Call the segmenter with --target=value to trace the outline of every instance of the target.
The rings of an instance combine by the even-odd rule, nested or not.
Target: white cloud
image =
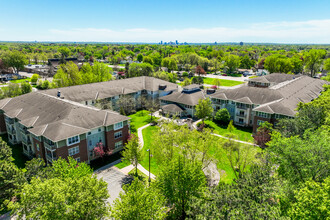
[[[242,28],[228,28],[224,27],[204,28],[189,28],[181,29],[159,30],[140,28],[129,29],[123,30],[101,29],[92,28],[64,30],[56,29],[52,29],[40,36],[33,36],[39,41],[84,41],[117,42],[154,42],[165,41],[194,42],[236,42],[240,41],[247,42],[252,42],[293,43],[330,43],[330,19],[328,20],[315,20],[296,22],[269,22],[252,24]],[[30,40],[28,39],[14,39],[17,40]]]

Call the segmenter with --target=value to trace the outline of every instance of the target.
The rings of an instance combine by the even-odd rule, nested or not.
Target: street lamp
[[[147,152],[149,152],[149,178],[148,180],[149,184],[149,188],[150,186],[151,179],[150,170],[150,163],[151,153],[150,149],[147,149]]]

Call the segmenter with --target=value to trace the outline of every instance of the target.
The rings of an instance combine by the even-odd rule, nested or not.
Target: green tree
[[[137,60],[138,62],[142,62],[144,57],[143,56],[141,53],[137,55]]]
[[[151,64],[147,63],[140,63],[142,64],[135,63],[131,63],[130,66],[128,74],[129,77],[146,76],[152,76],[153,72],[153,68]]]
[[[196,109],[195,116],[200,119],[202,119],[204,125],[204,120],[212,117],[213,109],[211,100],[208,98],[204,99],[200,99],[198,102],[198,103],[195,108]]]
[[[177,62],[174,58],[168,57],[166,58],[164,58],[161,63],[162,66],[168,68],[168,72],[170,72],[174,70],[175,70],[179,69],[177,67]]]
[[[292,57],[291,60],[290,60],[293,67],[293,72],[296,74],[301,73],[303,70],[303,62],[300,56],[296,55]]]
[[[284,137],[278,132],[273,132],[271,140],[268,144],[268,149],[271,154],[272,158],[276,164],[280,164],[278,171],[280,175],[287,179],[293,184],[303,183],[308,180],[312,180],[318,182],[320,182],[329,176],[330,168],[329,159],[330,161],[330,137],[327,130],[319,130],[312,132],[307,130],[303,136],[303,137],[296,136]]]
[[[162,167],[159,175],[156,180],[156,183],[158,187],[167,200],[171,208],[168,214],[174,219],[185,219],[187,216],[187,212],[190,208],[192,198],[198,198],[202,196],[206,186],[206,181],[205,176],[202,170],[202,164],[197,162],[193,162],[183,156],[179,156],[174,159]]]
[[[51,175],[48,179],[36,178],[33,177],[30,183],[26,183],[21,186],[17,193],[19,200],[10,202],[9,207],[14,215],[15,213],[20,218],[24,217],[27,219],[99,219],[106,217],[108,214],[108,208],[106,204],[106,201],[108,197],[107,183],[102,180],[98,180],[96,176],[91,171],[87,164],[81,163],[78,166],[76,161],[70,157],[68,162],[63,159],[53,162],[54,167]]]
[[[330,71],[330,58],[329,58],[325,60],[324,63],[324,69],[328,71],[329,73]]]
[[[15,83],[9,83],[7,87],[2,88],[4,95],[4,97],[14,97],[18,96],[22,94],[21,88],[20,88],[19,84]]]
[[[220,79],[216,78],[215,78],[212,83],[214,85],[218,87],[216,88],[220,87],[221,83]]]
[[[221,108],[223,109],[220,109],[216,112],[215,119],[216,120],[221,123],[224,124],[228,124],[230,120],[230,116],[229,111],[225,108]]]
[[[55,79],[58,85],[58,87],[64,87],[76,85],[80,85],[82,82],[82,78],[77,65],[76,64],[72,62],[69,62],[65,64],[62,64],[53,78]]]
[[[33,74],[31,78],[31,84],[36,85],[37,82],[40,77],[38,74]]]
[[[251,58],[247,55],[240,57],[240,68],[247,69],[251,69],[251,67],[253,67],[255,65],[256,61],[251,59],[249,59]]]
[[[138,171],[137,167],[142,158],[141,150],[138,137],[133,134],[132,133],[126,145],[125,144],[124,150],[122,153],[123,157],[127,160],[131,162],[131,163],[135,168],[136,172],[136,176],[138,176]]]
[[[306,70],[310,71],[312,77],[316,75],[315,74],[320,66],[322,62],[321,58],[325,56],[326,54],[326,52],[324,50],[312,49],[310,50],[304,54],[304,56],[305,66]]]
[[[191,80],[189,78],[185,78],[182,84],[183,87],[187,86],[191,84]]]
[[[146,219],[155,219],[159,220],[161,219],[165,219],[166,215],[165,199],[158,189],[152,185],[151,187],[147,187],[144,183],[137,179],[129,185],[128,184],[123,186],[124,193],[121,192],[119,196],[114,202],[113,206],[111,208],[111,217],[115,219],[129,220],[132,219],[141,220]]]
[[[204,83],[204,81],[203,77],[199,76],[194,76],[193,78],[192,76],[191,83],[194,84],[199,84],[200,85]]]
[[[290,217],[293,219],[328,219],[330,215],[330,209],[329,211],[330,203],[330,177],[327,177],[324,182],[320,183],[313,181],[307,181],[302,188],[297,191],[295,196],[296,200],[289,212]]]
[[[26,82],[22,82],[21,84],[21,88],[22,94],[30,93],[32,90],[32,85],[31,87],[30,83]]]
[[[148,56],[144,56],[143,59],[143,63],[150,63],[148,64],[153,65],[153,59],[152,58]]]
[[[21,52],[17,51],[12,51],[14,52],[7,52],[2,55],[2,61],[7,68],[10,67],[12,67],[13,68],[15,73],[18,74],[20,69],[21,70],[24,69],[24,65],[28,64],[27,63],[27,59],[25,55]]]
[[[236,71],[240,64],[240,60],[239,56],[235,55],[231,55],[233,54],[230,55],[225,58],[225,66],[227,67],[227,71],[228,73],[232,73]]]

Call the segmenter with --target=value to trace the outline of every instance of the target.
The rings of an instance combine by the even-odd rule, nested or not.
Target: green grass
[[[257,78],[259,76],[252,76],[250,77],[248,78],[250,79]]]
[[[128,160],[122,159],[122,161],[114,166],[118,167],[117,168],[121,169],[125,167],[130,165],[130,162]]]
[[[29,160],[23,153],[23,148],[21,144],[13,145],[8,142],[8,139],[7,134],[3,134],[5,135],[1,135],[2,140],[6,142],[8,146],[12,149],[12,156],[14,159],[13,163],[14,162],[18,168],[25,168],[25,163]]]
[[[30,82],[31,80],[29,77],[25,79],[12,80],[9,82],[14,83],[21,83],[26,81]]]
[[[239,85],[245,83],[243,82],[231,80],[220,79],[220,86],[225,86],[229,87]],[[203,77],[205,78],[203,78],[204,80],[204,84],[214,85],[213,84],[214,78]]]
[[[251,128],[247,128],[235,126],[236,129],[235,130],[232,134],[236,135],[238,139],[239,140],[253,143],[254,141],[253,137],[252,136],[252,130]],[[213,129],[213,133],[219,134],[220,135],[224,135],[228,133],[227,126],[228,125],[221,125],[216,123],[212,121],[207,120],[206,122],[205,120],[205,124],[212,129]]]
[[[127,116],[131,118],[130,122],[131,128],[132,133],[136,133],[138,128],[139,128],[149,123],[150,121],[150,115],[147,115],[151,112],[145,110],[141,110],[134,114]]]
[[[140,163],[145,169],[149,170],[149,152],[146,151],[149,149],[151,149],[151,155],[153,151],[152,146],[152,139],[159,130],[160,128],[157,126],[150,126],[142,130],[142,132],[144,141],[144,145],[142,149],[142,159]],[[160,172],[159,167],[155,158],[151,157],[150,164],[151,169],[151,173],[157,176],[159,173]]]

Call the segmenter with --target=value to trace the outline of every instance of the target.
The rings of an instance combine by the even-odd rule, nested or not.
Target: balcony
[[[51,144],[44,142],[44,147],[48,149],[49,150],[53,151],[56,150],[57,147],[56,146],[53,142],[53,144]]]
[[[14,124],[14,120],[10,118],[7,118],[6,116],[5,121],[7,124],[12,124],[10,125]]]
[[[236,113],[236,116],[242,117],[246,117],[248,115],[246,114]]]
[[[7,132],[11,134],[16,134],[16,131],[14,127],[12,126],[8,126],[7,128]]]
[[[57,160],[57,157],[51,154],[46,154],[46,159],[50,162],[52,163],[54,160]]]
[[[245,109],[245,111],[248,107],[244,105],[237,105],[236,108],[241,109]]]
[[[20,132],[23,134],[29,134],[31,132],[28,132],[26,128],[24,128],[20,127]]]
[[[22,138],[22,142],[27,145],[31,145],[32,143],[30,137],[28,136],[23,135]]]

